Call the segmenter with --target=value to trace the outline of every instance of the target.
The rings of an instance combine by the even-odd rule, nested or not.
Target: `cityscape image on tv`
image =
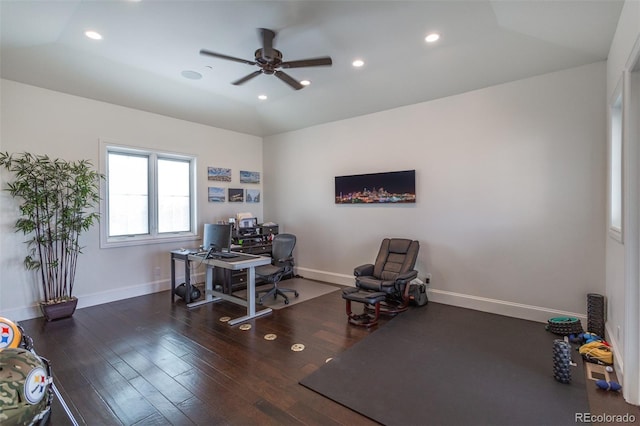
[[[340,176],[335,177],[335,204],[362,204],[385,203],[416,203],[415,184],[415,169],[406,171]]]

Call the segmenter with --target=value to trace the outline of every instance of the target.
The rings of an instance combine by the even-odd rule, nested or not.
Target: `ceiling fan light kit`
[[[262,42],[262,47],[257,49],[254,53],[254,61],[248,60],[210,51],[204,49],[200,50],[200,54],[226,60],[252,65],[258,66],[259,69],[233,82],[232,85],[241,85],[261,74],[274,75],[289,86],[296,90],[302,89],[305,85],[298,81],[288,74],[281,70],[282,69],[322,66],[332,66],[332,60],[329,56],[323,57],[306,59],[291,61],[283,61],[283,56],[282,52],[274,48],[273,44],[276,34],[274,31],[259,27],[258,32]]]

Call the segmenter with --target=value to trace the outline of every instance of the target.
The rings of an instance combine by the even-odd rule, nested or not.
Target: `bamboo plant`
[[[83,252],[78,237],[99,220],[99,214],[94,208],[100,200],[99,185],[103,176],[94,170],[89,160],[69,161],[50,158],[46,155],[36,155],[28,153],[14,154],[0,152],[0,165],[12,174],[13,180],[8,183],[6,189],[14,199],[19,200],[19,209],[20,215],[15,224],[16,232],[21,232],[27,237],[28,253],[24,260],[24,265],[27,270],[38,270],[44,304],[54,304],[75,298],[73,294],[78,255]]]

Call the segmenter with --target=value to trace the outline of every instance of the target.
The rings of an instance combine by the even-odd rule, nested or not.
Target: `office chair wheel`
[[[290,303],[288,299],[285,299],[284,302],[285,305],[288,305]]]
[[[299,294],[296,290],[294,293],[295,298],[296,297],[300,296],[299,295]]]

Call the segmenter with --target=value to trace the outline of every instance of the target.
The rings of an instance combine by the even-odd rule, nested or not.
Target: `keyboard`
[[[231,252],[212,252],[210,256],[216,258],[214,257],[223,258],[234,258],[239,257],[239,255],[235,253]]]

